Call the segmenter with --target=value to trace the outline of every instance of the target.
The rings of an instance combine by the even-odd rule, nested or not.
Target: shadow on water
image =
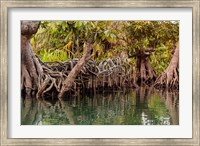
[[[98,94],[91,96],[84,95],[76,97],[68,97],[67,100],[37,100],[34,98],[27,98],[29,97],[22,98],[21,111],[21,124],[24,125],[179,125],[179,96],[177,92],[161,91],[157,91],[156,89],[148,87],[140,87],[140,88],[123,92],[115,92],[109,93],[109,92]]]

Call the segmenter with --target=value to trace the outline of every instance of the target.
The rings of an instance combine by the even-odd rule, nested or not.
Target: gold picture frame
[[[15,145],[116,145],[179,145],[199,145],[199,138],[200,140],[199,131],[200,127],[199,126],[199,92],[200,88],[199,84],[200,78],[199,74],[200,60],[200,28],[199,30],[200,22],[200,0],[187,0],[181,1],[177,0],[173,1],[164,0],[150,1],[123,0],[109,1],[95,1],[89,0],[83,1],[79,0],[79,1],[74,0],[66,1],[48,1],[37,1],[25,0],[27,1],[15,0],[9,1],[5,0],[1,0],[1,36],[0,63],[0,94],[1,116],[0,123],[1,121],[0,132],[1,130],[0,137],[1,140],[0,143],[2,146]],[[58,8],[85,7],[90,8],[94,7],[121,8],[160,8],[192,8],[193,26],[192,34],[193,36],[193,45],[192,60],[193,68],[192,72],[193,78],[193,94],[192,92],[193,98],[193,134],[192,138],[184,139],[101,139],[97,138],[93,139],[37,139],[33,138],[29,139],[20,139],[8,138],[8,9],[11,8],[19,8],[19,7],[23,8],[24,7],[29,8],[38,7],[42,8],[49,7],[54,8],[54,7]]]

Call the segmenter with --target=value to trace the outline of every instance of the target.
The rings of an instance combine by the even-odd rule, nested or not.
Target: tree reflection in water
[[[22,98],[21,123],[23,125],[175,125],[179,124],[179,96],[177,92],[161,91],[157,91],[156,89],[149,87],[140,87],[140,88],[126,92],[105,93],[97,94],[90,96],[85,95],[77,97],[69,97],[66,101],[62,100],[37,100],[34,98],[27,98],[29,97]]]

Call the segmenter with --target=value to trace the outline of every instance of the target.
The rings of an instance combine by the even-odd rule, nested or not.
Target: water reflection
[[[179,98],[178,93],[165,91],[159,92],[152,88],[142,87],[135,90],[131,90],[127,92],[102,93],[91,96],[68,97],[66,101],[54,100],[37,100],[33,98],[22,98],[21,123],[23,125],[76,125],[175,125],[179,124]]]

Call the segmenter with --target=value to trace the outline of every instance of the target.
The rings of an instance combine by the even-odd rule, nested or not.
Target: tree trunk
[[[31,95],[32,91],[33,91],[37,90],[38,84],[38,76],[41,75],[42,75],[43,71],[42,67],[38,60],[38,59],[34,54],[32,47],[30,43],[30,39],[32,35],[36,33],[39,27],[40,23],[41,22],[35,21],[22,21],[21,24],[21,89],[26,91],[26,95],[27,94]]]
[[[38,59],[35,55],[31,46],[30,41],[31,36],[36,33],[39,27],[40,23],[41,22],[33,21],[22,21],[21,24],[21,65],[22,63],[21,70],[21,90],[25,92],[25,94],[30,95],[26,97],[31,97],[31,95],[37,91],[37,93],[36,97],[38,98],[43,97],[44,94],[54,88],[59,92],[58,97],[61,98],[65,92],[69,91],[73,86],[75,83],[74,81],[80,71],[90,58],[91,56],[92,48],[91,44],[87,44],[87,47],[83,55],[83,56],[74,67],[67,76],[67,78],[63,81],[61,89],[59,85],[62,80],[63,76],[63,72],[55,71],[50,68],[45,64],[41,62]]]
[[[74,81],[77,76],[83,67],[88,61],[91,57],[92,48],[91,44],[88,44],[85,51],[84,52],[82,57],[74,67],[69,74],[64,82],[60,92],[58,95],[58,97],[59,99],[63,97],[64,93],[70,90],[75,83]]]
[[[177,45],[175,49],[175,51],[169,65],[165,71],[156,79],[155,83],[155,87],[162,88],[168,88],[175,89],[179,89],[179,45]]]
[[[151,49],[147,50],[144,50],[143,49],[139,51],[133,56],[136,57],[136,67],[135,72],[136,80],[137,84],[142,85],[144,83],[151,84],[154,80],[155,82],[156,76],[155,71],[153,69],[150,63],[149,56],[150,58],[150,53],[155,50]]]

